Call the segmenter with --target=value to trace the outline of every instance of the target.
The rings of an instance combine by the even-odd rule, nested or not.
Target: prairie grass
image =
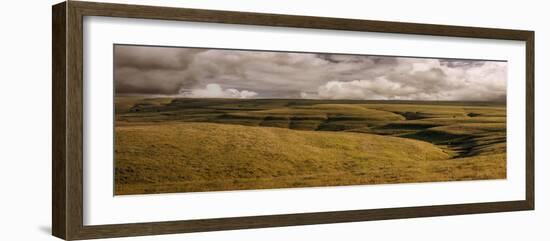
[[[326,186],[495,179],[506,178],[506,107],[497,103],[452,102],[402,102],[366,101],[193,99],[116,97],[115,154],[115,195],[158,193]]]

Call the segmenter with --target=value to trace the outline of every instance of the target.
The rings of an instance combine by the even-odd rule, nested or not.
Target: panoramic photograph
[[[131,45],[115,44],[114,49],[114,184],[114,195],[173,193],[292,188],[506,179],[506,113],[507,61],[398,56],[342,54]]]

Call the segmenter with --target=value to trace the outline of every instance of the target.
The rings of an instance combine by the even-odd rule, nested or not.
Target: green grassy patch
[[[493,179],[506,178],[506,106],[500,103],[482,102],[428,102],[332,100],[226,99],[153,98],[151,97],[115,97],[116,126],[115,131],[115,183],[116,194],[206,191],[346,185]]]

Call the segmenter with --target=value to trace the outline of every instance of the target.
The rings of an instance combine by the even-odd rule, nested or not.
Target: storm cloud
[[[136,94],[169,95],[198,98],[293,98],[326,99],[393,100],[462,100],[466,101],[495,100],[506,100],[507,65],[505,61],[460,60],[423,58],[331,54],[297,53],[166,47],[115,45],[114,53],[116,94]]]

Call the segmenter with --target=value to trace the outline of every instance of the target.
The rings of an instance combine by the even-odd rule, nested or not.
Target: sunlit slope
[[[319,100],[287,100],[269,99],[249,100],[227,99],[173,99],[168,102],[164,99],[124,99],[133,97],[123,97],[117,99],[117,103],[130,103],[134,100],[134,106],[117,104],[117,120],[130,122],[157,121],[179,121],[220,123],[256,126],[268,126],[304,130],[344,131],[370,132],[379,134],[403,134],[403,130],[415,130],[461,123],[505,123],[506,111],[505,106],[491,103],[459,102],[422,102],[418,104],[395,103],[383,104],[376,103],[389,103],[384,101]],[[390,130],[399,130],[394,133]]]
[[[421,105],[401,105],[379,104],[369,104],[365,107],[383,111],[389,111],[403,115],[406,120],[388,122],[383,125],[360,130],[369,133],[398,136],[426,141],[437,145],[453,153],[455,158],[478,156],[479,155],[493,155],[497,154],[501,156],[506,153],[506,110],[505,106],[475,106]]]
[[[233,99],[194,99],[176,98],[171,100],[150,98],[121,97],[116,100],[125,105],[117,104],[117,113],[118,126],[136,122],[202,122],[285,128],[299,130],[324,131],[341,131],[396,136],[425,141],[438,145],[455,158],[468,157],[481,154],[505,154],[506,140],[506,106],[502,103],[480,102],[456,102],[372,101],[336,100],[300,100],[266,99],[245,100]]]
[[[450,159],[449,155],[437,146],[427,142],[389,136],[347,132],[303,131],[283,128],[263,127],[209,123],[179,123],[175,122],[157,123],[148,122],[117,126],[115,140],[116,176],[116,194],[152,193],[274,188],[369,184],[505,178],[505,159],[501,158]]]
[[[314,104],[316,105],[287,107],[253,111],[245,111],[225,114],[219,117],[215,122],[226,123],[236,123],[247,122],[251,125],[278,127],[303,130],[313,130],[336,131],[367,127],[374,124],[389,121],[404,120],[404,117],[390,112],[365,108],[359,105],[345,104]]]
[[[136,100],[134,106],[130,107],[120,104],[117,113],[121,113],[116,119],[129,122],[138,121],[175,121],[206,122],[257,126],[278,127],[302,130],[316,130],[339,131],[366,127],[390,121],[406,120],[403,116],[390,112],[366,108],[362,106],[346,103],[339,104],[339,101],[303,100],[299,101],[281,100],[240,100],[218,99],[174,99],[171,103],[162,104],[151,99]],[[120,103],[128,103],[132,100],[120,98]]]

